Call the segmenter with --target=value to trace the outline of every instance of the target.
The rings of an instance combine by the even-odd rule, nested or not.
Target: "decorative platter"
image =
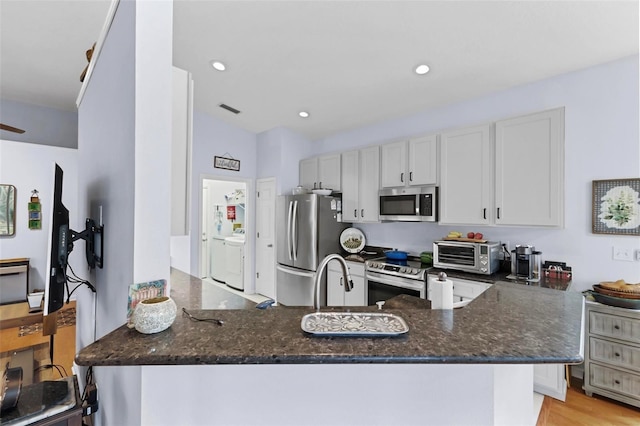
[[[341,233],[340,238],[340,243],[343,249],[349,253],[357,253],[361,251],[365,246],[366,240],[364,235],[360,229],[354,228],[347,228]]]
[[[409,331],[408,327],[405,321],[400,317],[393,314],[383,313],[357,313],[317,312],[305,315],[302,319],[301,324],[302,330],[310,334],[318,336],[348,336],[352,337],[357,336],[367,337],[384,336],[399,336]]]

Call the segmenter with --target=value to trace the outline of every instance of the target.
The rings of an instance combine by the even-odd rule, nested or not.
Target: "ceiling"
[[[255,134],[282,125],[314,141],[342,131],[471,98],[638,53],[639,1],[234,1],[174,0],[174,65],[192,72],[195,84],[195,108]],[[111,1],[4,0],[0,1],[0,97],[16,101],[73,110],[80,87],[79,76],[86,64],[85,51],[99,38]],[[225,73],[213,70],[209,62],[216,58],[228,65]],[[426,63],[432,70],[422,77],[412,72],[416,65]],[[236,115],[219,107],[222,102],[242,112]],[[296,114],[303,109],[311,113],[305,120]]]

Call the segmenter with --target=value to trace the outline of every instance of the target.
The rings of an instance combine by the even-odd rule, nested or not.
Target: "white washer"
[[[244,275],[243,271],[244,267],[244,249],[245,241],[244,234],[241,235],[235,234],[233,236],[225,238],[225,250],[226,254],[225,258],[226,264],[226,269],[225,280],[227,285],[241,291],[244,289]]]

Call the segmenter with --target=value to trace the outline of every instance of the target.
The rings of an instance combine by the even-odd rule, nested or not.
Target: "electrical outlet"
[[[632,261],[634,260],[633,255],[633,249],[615,246],[613,248],[613,260],[628,261]]]

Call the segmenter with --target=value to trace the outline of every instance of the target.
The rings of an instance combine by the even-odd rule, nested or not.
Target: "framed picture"
[[[162,279],[160,280],[133,284],[129,285],[128,307],[127,312],[127,325],[131,328],[134,326],[131,317],[136,306],[140,301],[151,298],[165,296],[166,290],[166,280]]]
[[[592,182],[592,232],[598,234],[623,235],[640,235],[640,178],[626,179],[596,180]]]
[[[240,160],[235,160],[237,159],[215,156],[214,157],[214,168],[224,169],[236,171],[240,171]]]

